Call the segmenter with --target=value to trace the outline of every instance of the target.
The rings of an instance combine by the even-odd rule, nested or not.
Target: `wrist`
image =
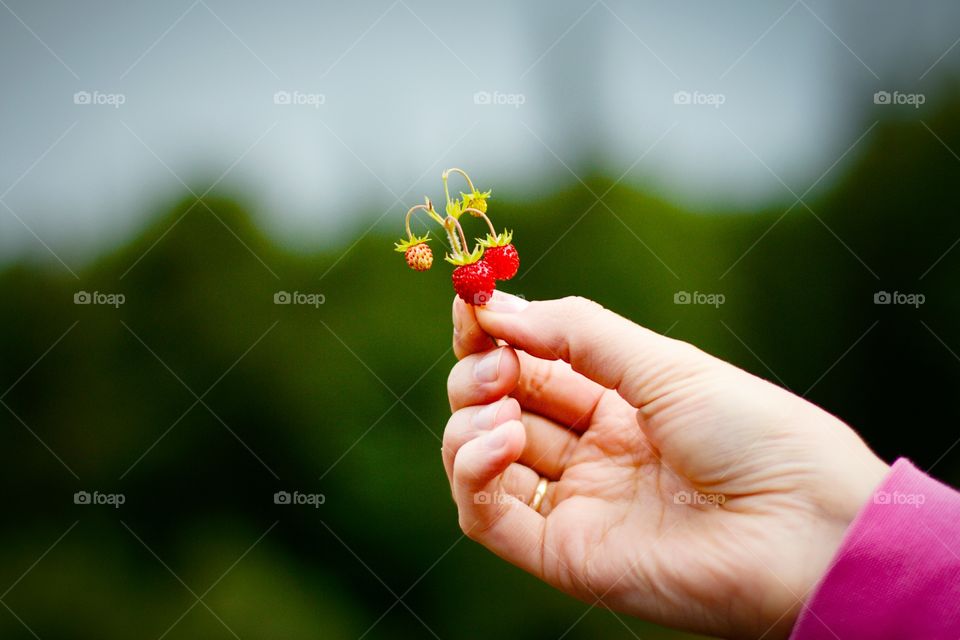
[[[810,552],[804,562],[804,578],[796,595],[799,601],[785,618],[789,624],[778,625],[776,630],[782,632],[781,637],[789,637],[803,610],[812,600],[818,587],[822,583],[839,554],[846,538],[858,516],[872,503],[874,494],[889,474],[891,467],[878,457],[844,424],[844,429],[857,440],[858,451],[845,450],[844,462],[829,460],[828,465],[833,469],[832,473],[826,469],[822,472],[824,481],[821,506],[823,510],[819,535],[810,537]],[[835,452],[843,454],[845,448],[838,448]],[[843,469],[837,474],[836,469]]]
[[[960,638],[960,612],[955,605],[960,598],[960,557],[944,551],[957,548],[960,538],[956,524],[960,515],[960,494],[926,475],[902,458],[892,468],[856,517],[830,567],[801,613],[791,637],[795,640],[810,640],[832,637]]]

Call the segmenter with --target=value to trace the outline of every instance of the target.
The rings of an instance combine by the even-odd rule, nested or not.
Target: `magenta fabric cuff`
[[[832,563],[803,608],[791,636],[791,640],[859,640],[890,639],[957,640],[960,636],[960,493],[924,474],[905,459],[899,459],[890,472],[851,524]]]

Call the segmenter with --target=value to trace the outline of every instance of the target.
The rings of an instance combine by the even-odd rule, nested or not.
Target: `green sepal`
[[[409,248],[418,244],[430,242],[429,232],[421,237],[415,236],[408,239],[403,239],[399,242],[395,243],[395,251],[400,252],[406,252]]]
[[[488,190],[483,192],[475,190],[469,194],[461,192],[461,195],[464,201],[469,201],[474,199],[485,200],[490,199],[493,190]]]
[[[512,242],[512,231],[506,230],[495,236],[489,233],[488,233],[485,238],[476,240],[479,245],[485,248],[504,246]]]
[[[445,255],[445,261],[456,266],[460,266],[477,262],[482,258],[484,250],[483,247],[477,246],[471,253],[462,255],[458,257],[452,257],[448,254]]]
[[[473,208],[486,214],[487,206],[487,200],[491,195],[491,191],[482,192],[475,190],[471,194],[461,193],[463,203],[463,209]],[[480,217],[480,216],[472,212],[468,212],[476,217]]]
[[[463,202],[459,200],[453,200],[448,202],[446,206],[446,211],[447,215],[455,219],[459,219],[463,212]]]

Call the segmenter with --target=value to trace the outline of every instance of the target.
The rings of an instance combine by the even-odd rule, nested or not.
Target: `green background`
[[[306,638],[531,638],[671,638],[683,636],[572,600],[506,564],[461,535],[438,453],[447,413],[445,379],[452,364],[449,268],[439,260],[429,274],[412,273],[391,246],[402,230],[402,214],[392,214],[364,233],[381,211],[354,211],[357,221],[344,239],[313,255],[291,254],[259,230],[268,212],[255,210],[235,194],[156,206],[151,225],[70,276],[54,262],[9,264],[0,273],[3,314],[0,335],[3,447],[0,582],[8,611],[0,614],[0,637],[81,638],[231,638]],[[960,104],[955,100],[923,120],[879,122],[839,171],[844,176],[827,191],[762,211],[701,214],[676,208],[601,174],[529,200],[510,195],[474,176],[481,188],[493,188],[490,211],[496,223],[514,228],[522,263],[520,276],[502,288],[532,298],[585,295],[655,330],[683,339],[802,394],[848,421],[888,462],[903,454],[948,483],[960,484],[956,391],[960,377],[957,278],[960,268],[958,203]],[[78,490],[125,494],[121,508],[72,504]],[[273,504],[274,491],[325,494],[320,508]],[[77,290],[125,294],[120,308],[72,303]],[[922,307],[874,305],[877,291],[925,294]],[[272,303],[279,290],[324,294],[320,308]],[[676,291],[723,293],[721,307],[673,304]]]

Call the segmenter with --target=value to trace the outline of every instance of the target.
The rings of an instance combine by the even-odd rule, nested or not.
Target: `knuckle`
[[[471,421],[476,411],[476,408],[464,408],[453,413],[447,423],[443,433],[442,442],[442,448],[444,452],[450,455],[455,459],[462,447],[481,434],[471,426]]]
[[[527,380],[526,389],[528,398],[534,400],[542,399],[546,391],[555,375],[553,367],[542,361],[530,366],[526,368]]]
[[[458,524],[461,530],[467,537],[471,539],[475,539],[473,533],[474,528],[471,523],[471,522],[462,511],[459,514],[458,520]]]
[[[553,347],[554,352],[562,359],[569,362],[585,337],[594,338],[595,328],[600,326],[599,320],[602,314],[609,313],[604,307],[590,299],[579,296],[569,296],[559,300],[558,308],[554,318],[558,332],[563,337],[557,337]],[[578,330],[570,330],[574,326]]]
[[[464,517],[460,517],[460,527],[464,534],[470,539],[479,543],[482,540],[485,527],[482,527],[478,521],[474,519]]]
[[[500,505],[485,505],[481,508],[497,510],[488,516],[485,514],[481,517],[471,516],[469,513],[470,509],[465,509],[460,506],[459,513],[458,524],[465,536],[474,541],[482,543],[486,539],[493,528],[500,520],[502,516],[502,509]],[[473,500],[473,494],[470,494],[466,499]]]
[[[442,445],[444,451],[453,452],[456,443],[455,439],[458,424],[460,421],[458,416],[460,412],[459,411],[453,413],[447,422],[443,432]]]
[[[591,319],[605,311],[604,307],[598,303],[590,299],[580,296],[569,296],[560,300],[564,313],[565,319],[569,321],[583,321]]]
[[[448,375],[447,382],[447,393],[452,409],[456,399],[462,395],[462,390],[464,377],[463,372],[465,366],[468,366],[469,357],[456,363],[451,369]]]
[[[602,305],[588,298],[581,296],[569,296],[564,299],[568,305],[574,308],[577,312],[584,313],[594,313],[603,310]]]
[[[448,376],[446,385],[447,387],[447,391],[448,399],[452,401],[454,393],[455,383],[455,376],[456,366],[450,369]]]

